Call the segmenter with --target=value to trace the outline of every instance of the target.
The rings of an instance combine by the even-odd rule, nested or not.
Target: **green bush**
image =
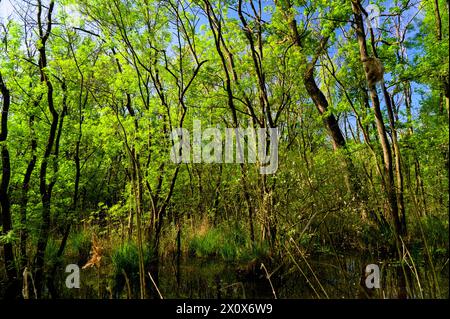
[[[139,256],[138,249],[137,245],[133,242],[127,242],[114,250],[111,257],[114,270],[114,274],[117,276],[123,276],[122,270],[126,272],[127,276],[132,277],[129,279],[134,279],[138,278],[139,274]],[[149,264],[153,259],[154,255],[152,251],[149,246],[145,246],[143,249],[144,266]]]
[[[47,243],[46,249],[45,252],[45,263],[47,268],[50,269],[61,260],[57,255],[59,247],[59,242],[55,240],[52,238],[50,238]]]
[[[113,289],[115,298],[119,298],[125,286],[126,282],[124,272],[126,273],[126,278],[129,280],[131,289],[133,294],[136,294],[139,286],[139,254],[137,245],[133,242],[127,242],[113,250],[111,258],[113,269]],[[143,250],[144,267],[148,267],[151,261],[154,260],[154,252],[146,245]]]
[[[78,260],[77,261],[79,266],[82,266],[89,260],[91,247],[91,239],[90,235],[85,232],[81,231],[81,232],[72,233],[68,241],[67,247],[70,254],[77,256]]]
[[[427,216],[422,218],[422,224],[423,230],[427,239],[428,244],[430,248],[433,252],[438,254],[447,252],[449,248],[449,235],[448,222],[444,221],[433,216]]]

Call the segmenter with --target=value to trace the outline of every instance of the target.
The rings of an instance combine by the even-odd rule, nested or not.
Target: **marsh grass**
[[[251,243],[249,236],[245,230],[238,224],[221,224],[213,228],[208,227],[204,222],[200,228],[188,240],[188,249],[189,255],[199,257],[215,257],[220,258],[226,261],[249,262],[253,260],[261,258],[269,254],[269,249],[268,244],[259,242]]]
[[[128,284],[133,292],[136,293],[139,286],[139,258],[137,245],[133,242],[126,242],[111,251],[112,274],[114,291],[115,296],[120,295],[126,283],[128,290]],[[148,268],[155,259],[154,253],[148,245],[143,248],[144,265]]]

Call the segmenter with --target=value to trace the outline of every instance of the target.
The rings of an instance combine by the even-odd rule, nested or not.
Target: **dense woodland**
[[[253,297],[282,298],[448,298],[449,209],[449,5],[448,0],[341,0],[0,0],[0,89],[1,126],[0,201],[0,296],[7,298],[130,298],[205,297],[200,292],[211,288],[210,298],[250,296],[248,283],[257,283],[258,291]],[[171,132],[178,127],[192,131],[194,121],[200,121],[202,128],[278,128],[278,169],[272,174],[260,174],[261,163],[171,162]],[[381,289],[364,288],[365,265],[378,264],[382,269]],[[67,264],[80,265],[81,288],[70,289],[65,286]],[[210,271],[187,272],[211,261]],[[377,5],[381,16],[374,18],[368,4]],[[206,281],[193,293],[190,280]],[[324,260],[336,270],[331,277],[326,274]],[[231,267],[234,278],[225,278],[223,267]],[[365,262],[345,264],[348,255]],[[342,284],[344,293],[333,289]]]

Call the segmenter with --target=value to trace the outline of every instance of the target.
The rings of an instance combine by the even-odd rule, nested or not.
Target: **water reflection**
[[[290,264],[267,266],[270,271],[277,268],[276,272],[270,277],[278,298],[296,298],[307,299],[328,297],[333,299],[348,298],[448,298],[448,263],[438,274],[441,290],[438,297],[426,266],[422,266],[415,270],[397,262],[372,260],[358,256],[342,256],[338,257],[320,256],[309,260],[311,269],[299,261],[302,272],[296,267]],[[250,273],[244,266],[219,260],[191,259],[183,259],[179,264],[168,262],[161,262],[159,269],[159,280],[158,284],[165,298],[273,298],[271,286],[264,273],[257,267],[253,267]],[[374,263],[380,266],[380,289],[366,289],[365,284],[365,266],[370,263]]]

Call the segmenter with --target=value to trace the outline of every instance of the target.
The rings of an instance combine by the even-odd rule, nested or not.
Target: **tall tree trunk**
[[[436,24],[436,38],[439,43],[443,40],[442,33],[442,19],[439,6],[439,0],[433,0],[434,11]],[[449,100],[449,75],[447,71],[447,75],[443,76],[442,77],[442,82],[445,99],[445,105],[447,112],[447,119],[449,119],[450,117]]]
[[[51,123],[50,130],[45,150],[40,169],[40,190],[42,205],[42,217],[37,246],[37,250],[35,258],[35,283],[38,298],[41,298],[43,283],[43,269],[45,260],[45,252],[48,240],[50,228],[51,200],[52,191],[54,182],[47,183],[47,170],[53,147],[55,142],[58,124],[58,114],[54,107],[53,94],[53,87],[46,70],[47,64],[46,47],[46,43],[50,34],[52,23],[52,13],[54,6],[54,0],[50,2],[47,15],[47,25],[45,34],[41,18],[43,6],[40,0],[38,0],[38,29],[41,45],[39,49],[39,61],[40,81],[47,87],[47,100],[48,106],[51,116]]]
[[[348,191],[355,196],[352,197],[358,201],[365,202],[366,198],[365,194],[361,193],[361,189],[358,177],[351,157],[347,149],[346,140],[339,126],[338,121],[334,115],[329,112],[329,102],[322,91],[317,84],[314,75],[315,65],[319,57],[325,49],[328,41],[330,37],[325,37],[320,40],[319,48],[309,63],[305,57],[302,62],[307,66],[303,78],[303,83],[309,95],[322,118],[333,145],[334,150],[340,149],[344,150],[345,162],[347,175],[344,174],[345,181]],[[293,15],[288,13],[291,8],[289,4],[287,11],[281,7],[280,9],[284,11],[285,17],[288,22],[291,33],[295,46],[301,51],[303,50],[303,44],[297,28],[297,23]],[[362,211],[362,217],[365,218],[365,213]]]
[[[334,115],[328,113],[329,104],[325,96],[316,83],[314,76],[314,70],[315,64],[320,54],[328,41],[328,37],[321,39],[320,49],[310,63],[308,63],[305,57],[304,61],[306,68],[303,78],[303,82],[308,93],[317,109],[322,116],[328,133],[332,140],[334,149],[337,149],[341,147],[345,147],[346,143],[344,136],[338,124],[338,122]],[[297,24],[295,17],[286,13],[286,18],[288,21],[293,40],[296,47],[301,51],[303,45],[297,28]],[[289,10],[285,11],[289,13]]]
[[[59,123],[55,141],[55,149],[53,153],[54,157],[53,168],[53,174],[56,175],[58,171],[58,166],[59,148],[63,125],[65,116],[68,110],[67,99],[67,87],[64,78],[61,86],[63,94],[62,105],[63,103],[63,109],[59,118]],[[49,272],[50,276],[48,276],[47,281],[49,291],[53,298],[57,298],[57,292],[54,286],[54,277],[59,264],[57,260]],[[70,231],[70,222],[65,226],[62,240],[59,247],[56,256],[58,260],[61,257],[64,251]],[[54,176],[52,180],[52,186],[56,181]],[[73,206],[68,210],[73,212]],[[78,171],[75,173],[78,174]],[[77,181],[74,182],[77,184]]]
[[[27,249],[27,240],[28,236],[27,221],[27,216],[28,194],[30,186],[31,177],[33,172],[36,165],[37,157],[36,153],[37,147],[37,140],[35,134],[34,128],[35,116],[31,114],[29,121],[29,125],[31,133],[31,157],[29,160],[22,184],[20,202],[20,223],[21,227],[20,232],[20,260],[19,264],[20,270],[22,274],[28,262]],[[41,97],[33,103],[35,107],[38,105],[42,97],[42,94]]]
[[[224,39],[222,33],[218,19],[211,4],[208,0],[203,0],[205,5],[204,10],[208,18],[210,28],[213,33],[216,50],[221,60],[222,66],[226,79],[226,83],[225,87],[227,94],[227,100],[228,106],[232,114],[233,125],[236,130],[239,126],[239,122],[235,105],[234,100],[232,84],[232,80],[238,85],[238,78],[234,66],[234,59],[232,54],[227,47]],[[246,176],[246,166],[241,162],[240,167],[242,176],[241,181],[245,201],[247,206],[248,220],[250,232],[250,236],[253,241],[255,237],[254,232],[254,207],[250,199]],[[252,107],[248,103],[247,107],[248,107],[254,121],[258,120],[257,119]]]
[[[395,177],[396,181],[397,203],[398,207],[401,226],[402,230],[401,232],[403,235],[407,235],[406,222],[406,217],[404,199],[404,189],[403,166],[402,157],[398,140],[397,129],[398,115],[396,118],[394,115],[394,109],[395,105],[392,97],[389,93],[385,84],[384,79],[381,79],[381,86],[387,110],[389,123],[391,131],[391,136],[394,155],[395,161]],[[373,30],[374,29],[370,29],[371,41],[371,45],[373,53],[375,58],[379,58],[378,57]]]
[[[383,179],[390,213],[393,221],[396,234],[400,236],[404,234],[406,230],[402,226],[399,216],[399,211],[395,186],[391,149],[381,111],[379,98],[376,89],[376,83],[370,83],[373,85],[369,85],[369,91],[373,109],[375,116],[375,120],[378,134],[383,154],[384,174]],[[362,14],[360,10],[361,5],[359,1],[352,1],[352,7],[355,19],[357,38],[359,46],[360,56],[362,63],[369,58],[366,42]],[[367,79],[368,75],[367,70],[364,68]]]
[[[136,216],[136,221],[138,248],[139,268],[140,290],[140,298],[143,299],[145,298],[145,272],[143,250],[142,223],[141,224],[142,210],[142,180],[140,170],[139,156],[137,156],[135,150],[133,149],[131,154],[132,158],[132,165],[133,169],[132,174],[132,185],[134,196],[134,200]]]
[[[275,128],[276,124],[273,118],[267,90],[266,80],[266,75],[263,66],[264,53],[263,48],[263,40],[261,14],[261,1],[258,0],[258,10],[254,5],[252,0],[250,2],[254,17],[253,21],[257,27],[251,28],[245,18],[242,9],[243,0],[238,0],[238,14],[250,47],[254,70],[257,76],[259,96],[259,103],[262,115],[259,121],[259,127],[264,129],[267,125],[271,128]],[[260,209],[263,213],[262,219],[264,220],[264,232],[263,237],[269,238],[271,244],[275,244],[276,224],[274,221],[276,218],[273,214],[273,210],[270,204],[272,195],[271,188],[266,182],[267,176],[263,175],[258,181],[260,182],[261,198]],[[246,184],[244,187],[244,195],[247,203],[251,205],[249,210],[250,230],[251,242],[255,241],[253,221],[254,218],[253,209]],[[268,150],[270,147],[270,141],[268,139],[265,144]],[[257,122],[253,120],[254,126]],[[244,180],[246,178],[245,173]]]
[[[12,230],[11,209],[9,194],[9,186],[11,174],[10,158],[7,144],[8,128],[8,117],[10,105],[10,92],[3,80],[1,73],[0,74],[0,89],[3,100],[1,119],[1,126],[0,137],[1,153],[2,171],[0,186],[0,205],[1,209],[2,235],[8,234]],[[7,241],[3,245],[5,267],[8,281],[8,285],[5,297],[8,298],[14,298],[17,293],[17,274],[14,259],[13,247],[11,242]]]
[[[434,10],[436,21],[436,36],[438,41],[442,41],[442,22],[439,5],[439,0],[433,0]]]
[[[324,123],[330,136],[332,140],[334,149],[346,146],[346,142],[344,137],[340,128],[337,120],[333,114],[328,114],[329,105],[327,100],[325,96],[318,86],[314,78],[314,66],[309,66],[305,73],[304,78],[304,84],[308,93],[313,101],[320,115],[324,117]]]

